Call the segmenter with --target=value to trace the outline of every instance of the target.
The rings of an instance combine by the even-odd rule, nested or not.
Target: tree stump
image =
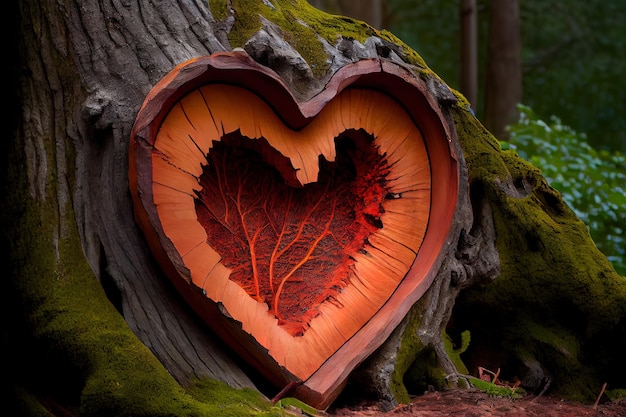
[[[243,51],[197,58],[180,64],[152,89],[137,117],[131,137],[129,176],[136,216],[154,256],[186,301],[227,343],[278,388],[294,384],[296,396],[317,408],[325,408],[336,398],[352,370],[384,342],[431,283],[440,266],[457,202],[460,169],[443,116],[429,95],[424,82],[399,65],[383,59],[362,60],[338,70],[321,93],[306,102],[297,101],[277,74],[251,60]]]
[[[389,32],[377,30],[359,21],[318,12],[304,0],[211,0],[210,2],[10,2],[10,101],[17,101],[15,123],[3,124],[8,140],[2,141],[0,230],[8,243],[7,279],[3,280],[3,347],[11,359],[5,369],[10,386],[4,407],[17,415],[52,413],[81,415],[259,415],[276,414],[267,398],[296,385],[295,395],[323,408],[345,386],[351,402],[373,396],[386,409],[422,392],[430,385],[442,390],[453,384],[460,351],[443,344],[447,333],[453,337],[471,331],[471,341],[463,359],[470,372],[478,365],[520,377],[529,388],[549,374],[551,394],[591,398],[592,402],[605,381],[608,390],[623,387],[623,352],[626,325],[626,282],[596,248],[585,227],[538,171],[499,143],[474,116],[464,98],[449,88],[414,51]],[[296,264],[280,264],[283,256],[266,257],[285,248],[263,227],[273,214],[298,229],[297,219],[311,219],[312,236],[288,259],[309,259],[323,285],[301,281]],[[214,218],[226,193],[219,191],[220,183],[259,199],[238,206],[230,199],[229,212],[266,205],[273,208],[225,235]],[[319,366],[290,361],[294,346],[325,328],[329,332],[318,339],[331,356]],[[424,157],[417,139],[407,157],[391,151],[395,134],[376,134],[405,127],[420,139],[430,168],[417,162]],[[376,124],[368,112],[363,125],[352,122],[365,108],[409,122]],[[196,135],[196,112],[215,112],[221,124],[203,125],[207,134]],[[252,232],[258,280],[245,281],[254,276],[249,244],[231,244],[248,228]],[[430,199],[426,195],[401,189],[427,180],[420,175],[430,173]],[[269,387],[241,360],[241,356],[266,375],[277,387]],[[224,284],[223,291],[205,282],[211,265],[222,272],[210,280]],[[207,87],[214,101],[188,107]],[[289,299],[306,291],[306,314],[293,309],[301,304]],[[177,65],[195,57],[203,57],[179,67],[152,94],[151,89]],[[406,211],[411,194],[421,199],[414,207],[428,218]],[[194,262],[198,244],[214,258]],[[398,253],[408,253],[391,260],[385,257],[402,242]],[[279,335],[290,342],[270,344],[269,336]],[[248,110],[243,121],[227,109]],[[152,183],[174,175],[176,185]],[[355,311],[347,306],[352,299],[365,300]],[[217,94],[213,90],[239,90],[236,96]],[[269,275],[284,283],[282,289],[269,284]],[[373,302],[381,305],[365,324]],[[221,334],[217,336],[190,306]],[[182,119],[184,130],[169,129]],[[238,181],[252,181],[253,187],[240,187]],[[332,262],[320,262],[332,251]],[[409,230],[417,240],[405,239]]]

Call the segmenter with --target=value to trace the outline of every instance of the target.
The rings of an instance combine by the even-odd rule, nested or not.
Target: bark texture
[[[225,49],[210,26],[212,21],[206,3],[186,2],[178,6],[123,3],[77,2],[62,7],[53,3],[26,3],[21,4],[22,27],[41,27],[39,36],[26,30],[23,50],[28,54],[23,61],[30,76],[24,86],[25,150],[30,195],[37,200],[53,198],[58,204],[58,221],[53,242],[67,237],[66,229],[77,227],[85,257],[98,280],[109,289],[110,296],[132,329],[159,358],[178,381],[187,382],[193,377],[212,376],[238,387],[252,386],[250,380],[238,369],[179,302],[163,280],[158,278],[161,274],[152,261],[132,216],[132,203],[128,191],[128,138],[135,115],[149,88],[175,64],[190,57]]]
[[[459,208],[441,259],[442,265],[433,285],[384,346],[363,364],[351,385],[362,395],[367,385],[375,387],[373,395],[390,406],[409,397],[402,378],[422,352],[433,351],[438,369],[448,376],[457,373],[443,342],[442,332],[452,313],[456,297],[463,288],[493,280],[500,272],[500,259],[495,245],[497,232],[493,213],[494,204],[509,204],[504,196],[535,185],[513,178],[502,161],[498,146],[470,115],[464,100],[439,80],[411,50],[390,34],[356,21],[338,19],[310,9],[305,1],[214,1],[184,0],[174,3],[137,0],[41,1],[25,0],[17,6],[19,50],[19,93],[21,109],[17,131],[8,132],[16,140],[3,144],[6,201],[2,210],[3,230],[11,243],[5,308],[18,313],[16,322],[3,322],[3,341],[17,360],[11,366],[17,401],[36,408],[80,410],[83,415],[131,413],[138,415],[181,415],[195,411],[197,415],[214,415],[210,404],[239,404],[232,414],[241,415],[261,407],[239,397],[214,394],[216,387],[206,385],[206,378],[222,381],[234,388],[255,387],[272,396],[274,388],[264,387],[189,310],[158,269],[133,218],[132,200],[128,191],[128,140],[136,113],[150,88],[177,64],[194,57],[241,47],[256,61],[275,70],[298,98],[307,99],[317,95],[334,72],[348,63],[371,57],[393,60],[426,80],[431,95],[447,116],[454,149],[461,161],[466,156],[470,171],[462,170]],[[189,400],[169,382],[169,374],[183,387],[201,389],[201,404]],[[606,340],[615,326],[624,326],[624,309],[614,309],[616,319],[602,328],[601,336]],[[168,371],[161,370],[124,329],[126,325]],[[62,373],[72,382],[59,387],[55,377]],[[615,298],[626,292],[621,284],[614,285]],[[86,343],[85,338],[97,329],[107,329]],[[605,280],[614,280],[614,273],[605,268]],[[130,358],[126,364],[110,359]],[[595,261],[600,255],[590,250]],[[455,125],[461,142],[456,141]]]
[[[485,125],[497,138],[505,138],[507,135],[505,127],[518,120],[517,106],[522,100],[521,38],[519,5],[517,0],[507,0],[505,1],[490,1],[489,6],[489,17],[488,54],[486,73],[485,96]]]

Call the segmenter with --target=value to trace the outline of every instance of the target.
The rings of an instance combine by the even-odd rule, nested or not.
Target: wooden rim
[[[274,72],[253,62],[244,53],[223,53],[188,61],[176,67],[152,89],[139,112],[131,137],[129,179],[135,205],[135,216],[157,261],[190,305],[244,358],[280,387],[294,381],[301,383],[296,394],[312,405],[324,408],[335,398],[350,372],[383,342],[430,285],[439,266],[458,197],[458,164],[450,148],[448,127],[421,80],[402,67],[387,61],[363,60],[340,69],[321,93],[304,103],[298,102]],[[369,176],[384,175],[384,180],[350,183],[369,190],[379,183],[386,185],[372,198],[387,197],[379,204],[367,203],[379,220],[368,219],[354,235],[367,242],[350,254],[348,285],[333,284],[332,302],[312,302],[304,307],[315,312],[290,333],[275,298],[262,299],[257,281],[256,299],[243,283],[232,280],[236,256],[223,252],[229,243],[211,239],[222,234],[199,221],[198,197],[216,177],[202,183],[210,155],[228,155],[233,142],[253,150],[282,174],[285,182],[305,188],[318,182],[320,159],[332,162],[339,157],[335,142],[344,134],[362,155],[369,155],[369,145],[385,164],[381,172],[369,170],[371,163],[362,164]],[[333,194],[320,194],[320,200],[336,201],[351,188],[344,186]],[[248,175],[245,181],[253,181],[260,175]],[[241,171],[234,170],[223,178],[229,178]],[[205,199],[213,205],[215,193]],[[241,196],[249,190],[239,187]],[[341,244],[358,238],[350,236]],[[311,286],[299,291],[313,292]],[[333,256],[339,251],[330,246]]]

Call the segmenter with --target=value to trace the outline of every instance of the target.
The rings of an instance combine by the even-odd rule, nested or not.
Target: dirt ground
[[[579,404],[545,396],[539,397],[528,395],[519,399],[511,399],[499,397],[491,397],[483,392],[473,389],[466,390],[454,390],[442,392],[430,392],[414,398],[411,404],[401,405],[390,411],[382,412],[376,404],[366,404],[355,406],[340,406],[339,408],[327,410],[327,415],[331,417],[461,417],[582,417],[588,416],[601,417],[626,417],[626,400],[615,402],[601,402],[598,406]]]

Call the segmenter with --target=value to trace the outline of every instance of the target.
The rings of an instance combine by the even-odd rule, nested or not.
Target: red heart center
[[[384,211],[382,202],[389,190],[386,186],[387,164],[373,143],[373,137],[360,130],[348,130],[335,139],[336,161],[330,162],[320,156],[318,181],[298,188],[288,185],[277,168],[267,161],[276,161],[279,167],[291,167],[290,161],[271,147],[267,141],[242,137],[239,132],[229,134],[213,146],[200,180],[201,189],[196,200],[197,218],[206,230],[208,243],[220,253],[225,266],[233,270],[229,278],[241,286],[255,300],[267,303],[271,312],[278,320],[278,324],[295,336],[303,335],[311,319],[319,314],[318,306],[325,301],[338,303],[336,296],[349,282],[355,252],[363,249],[368,237],[377,230],[384,227],[380,218]],[[293,177],[295,170],[291,169],[287,178]]]

